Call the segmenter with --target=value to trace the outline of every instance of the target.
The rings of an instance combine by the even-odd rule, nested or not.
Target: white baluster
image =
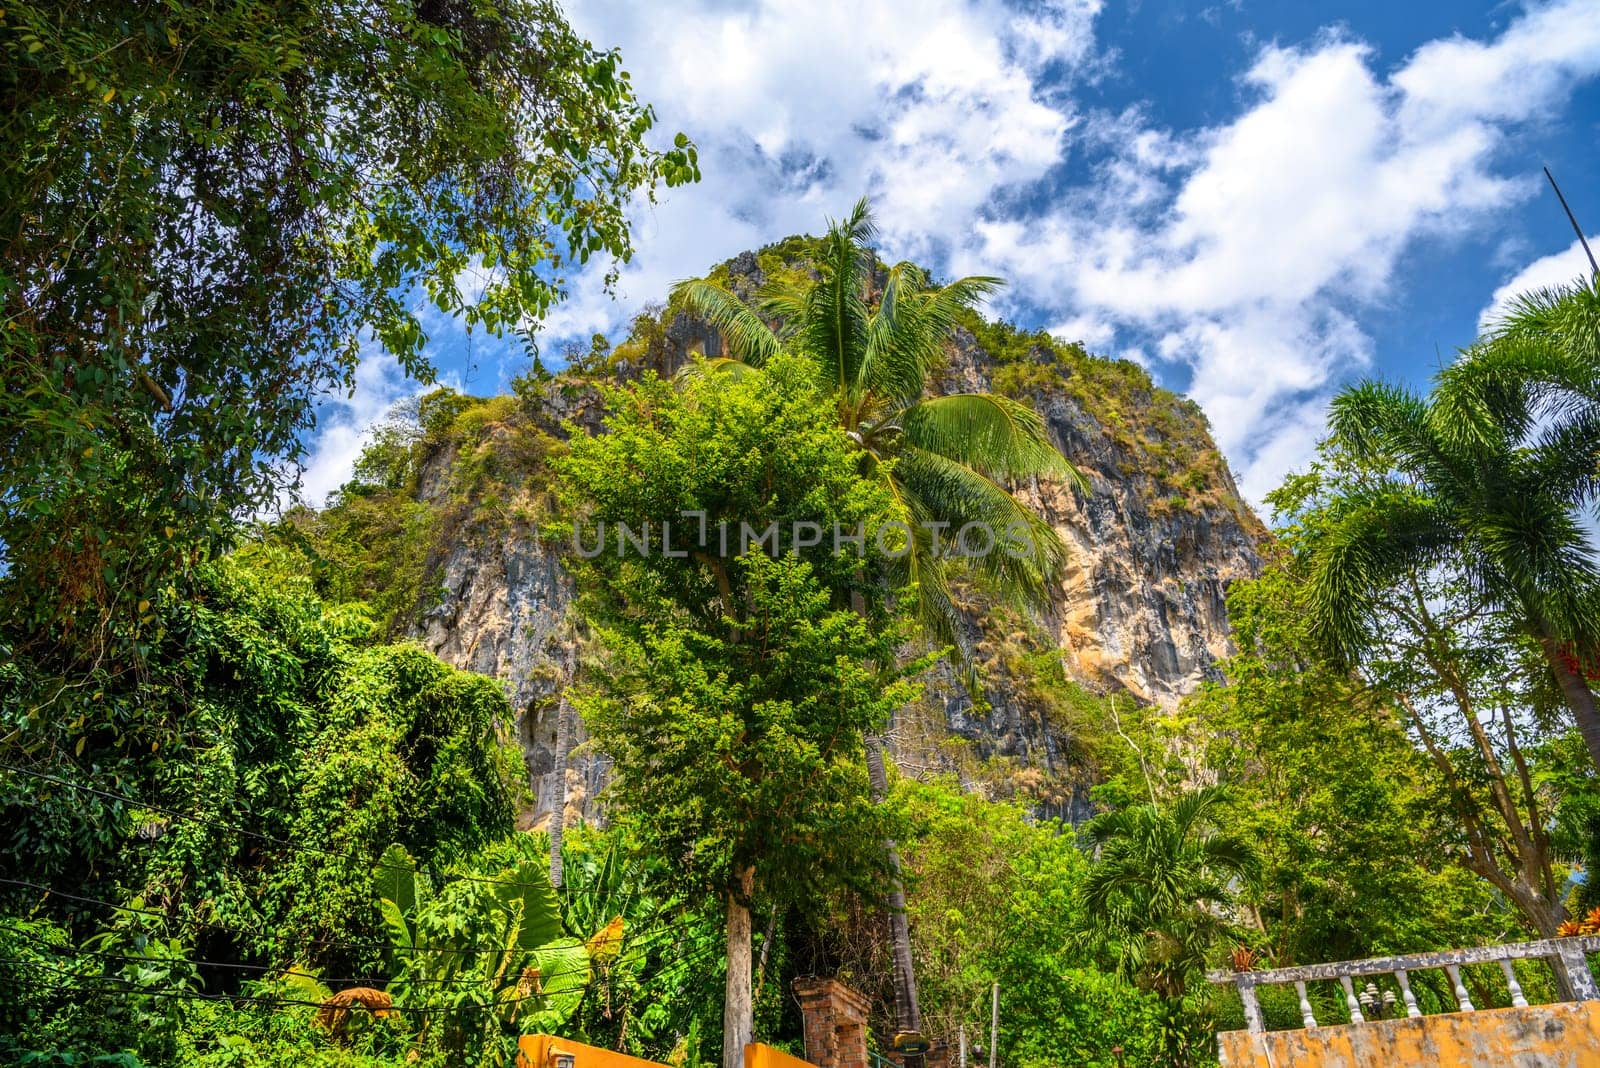
[[[1502,958],[1499,963],[1506,977],[1513,1007],[1528,1007],[1528,1003],[1516,976],[1512,960]]]
[[[1354,990],[1351,978],[1346,975],[1339,978],[1345,993],[1351,1023],[1365,1023],[1365,1018],[1361,1010],[1360,1004]]]
[[[1462,980],[1458,966],[1454,965],[1446,965],[1445,969],[1453,985],[1456,998],[1460,1012],[1475,1012],[1475,1007],[1471,1001],[1467,990]]]
[[[1402,992],[1403,1001],[1409,1018],[1416,1018],[1422,1016],[1414,995],[1410,987],[1407,974],[1404,969],[1397,969],[1394,973]]]
[[[1308,1029],[1313,1029],[1317,1027],[1317,1023],[1314,1017],[1312,1007],[1309,1001],[1305,981],[1296,981],[1295,985],[1299,996],[1300,1009],[1304,1027]]]
[[[1236,985],[1242,1001],[1248,1031],[1252,1033],[1262,1033],[1265,1029],[1254,982],[1247,973],[1241,973],[1235,976]]]

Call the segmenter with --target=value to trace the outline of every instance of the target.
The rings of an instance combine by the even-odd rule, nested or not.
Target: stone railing
[[[1407,1017],[1423,1016],[1411,988],[1409,974],[1425,970],[1442,970],[1448,975],[1459,1012],[1476,1011],[1460,975],[1461,966],[1498,963],[1504,973],[1513,1007],[1529,1006],[1513,968],[1513,960],[1546,959],[1570,988],[1574,1000],[1600,1000],[1600,992],[1585,955],[1600,952],[1600,936],[1584,936],[1287,968],[1265,971],[1211,972],[1207,979],[1216,984],[1233,984],[1241,995],[1248,1031],[1258,1033],[1265,1030],[1256,991],[1262,986],[1295,984],[1304,1027],[1317,1028],[1306,984],[1321,981],[1339,981],[1352,1024],[1364,1023],[1363,998],[1356,993],[1354,980],[1363,976],[1393,975],[1398,985]]]

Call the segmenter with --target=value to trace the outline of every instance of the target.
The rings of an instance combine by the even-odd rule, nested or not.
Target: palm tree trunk
[[[900,861],[896,844],[893,840],[886,840],[885,845],[890,875],[890,887],[887,895],[893,963],[897,1031],[915,1033],[921,1030]],[[876,735],[866,739],[866,753],[870,784],[874,800],[880,803],[887,797],[888,789],[882,739]]]
[[[1600,770],[1600,710],[1597,710],[1595,695],[1584,676],[1570,663],[1559,642],[1551,636],[1541,636],[1540,644],[1595,766]]]
[[[570,758],[571,742],[571,719],[568,701],[563,695],[558,705],[556,737],[553,774],[555,778],[554,803],[549,824],[550,857],[549,866],[551,886],[560,889],[563,884],[564,872],[562,852],[567,791],[567,766]]]
[[[728,891],[726,928],[727,954],[723,1039],[723,1068],[744,1068],[744,1049],[753,1039],[752,958],[752,928],[749,904],[753,889],[754,867],[747,867],[739,873],[739,889]]]

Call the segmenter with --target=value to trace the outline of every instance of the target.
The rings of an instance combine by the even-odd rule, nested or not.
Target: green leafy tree
[[[349,386],[362,353],[389,352],[409,373],[427,378],[421,306],[496,333],[538,320],[562,293],[564,272],[598,254],[624,261],[631,253],[625,213],[635,194],[696,177],[694,150],[682,136],[665,152],[646,144],[655,117],[634,95],[617,56],[577,37],[550,0],[401,0],[393,3],[23,2],[0,11],[6,114],[0,175],[0,304],[5,322],[0,377],[0,608],[8,653],[63,681],[53,715],[98,712],[76,696],[142,683],[159,604],[183,597],[194,566],[229,542],[235,519],[272,501],[303,448],[317,395]],[[489,280],[475,296],[457,278],[476,270]]]
[[[772,905],[813,906],[839,885],[865,886],[881,872],[887,811],[870,803],[862,744],[916,688],[883,673],[904,633],[884,609],[851,610],[878,576],[870,556],[834,547],[834,532],[864,533],[867,548],[891,505],[881,485],[858,477],[855,455],[802,362],[775,358],[765,369],[734,378],[713,377],[678,389],[651,376],[633,388],[611,391],[606,434],[575,437],[560,467],[564,499],[600,543],[579,574],[591,618],[610,659],[577,702],[597,744],[616,764],[609,805],[686,886],[713,893],[725,902],[727,962],[722,1053],[725,1066],[738,1068],[752,1029],[752,905],[759,899]],[[771,530],[779,540],[754,545],[745,538]]]
[[[1239,651],[1221,665],[1227,682],[1208,685],[1185,702],[1180,716],[1188,721],[1179,746],[1197,747],[1229,791],[1225,824],[1256,845],[1262,861],[1261,883],[1243,904],[1265,942],[1266,958],[1277,966],[1343,960],[1495,941],[1521,925],[1507,901],[1465,864],[1421,863],[1418,858],[1465,858],[1457,801],[1433,760],[1411,738],[1406,710],[1394,697],[1359,674],[1339,669],[1316,657],[1304,606],[1306,586],[1287,555],[1271,561],[1260,578],[1233,583],[1228,592],[1228,616]],[[1484,781],[1472,766],[1476,749],[1450,746],[1455,780]],[[1293,546],[1293,531],[1284,531],[1285,544]]]
[[[1448,514],[1419,482],[1403,480],[1336,438],[1325,444],[1310,472],[1291,478],[1269,497],[1286,522],[1283,532],[1304,588],[1297,595],[1309,639],[1302,655],[1313,662],[1327,654],[1332,624],[1357,626],[1359,643],[1335,648],[1331,667],[1372,691],[1372,699],[1397,710],[1438,777],[1455,840],[1447,853],[1493,885],[1545,937],[1552,936],[1566,916],[1563,881],[1548,819],[1557,801],[1538,780],[1533,763],[1534,745],[1551,737],[1551,714],[1562,702],[1552,687],[1548,644],[1529,624],[1527,604],[1508,597],[1492,558],[1462,559],[1477,543],[1452,527],[1429,526]],[[1511,535],[1494,524],[1519,522],[1511,514],[1524,507],[1547,518],[1561,510],[1549,486],[1529,484],[1523,501],[1499,498],[1503,511],[1482,519],[1470,538],[1492,540],[1514,560]],[[1330,589],[1345,588],[1359,608],[1359,619],[1342,614],[1352,606],[1330,601]],[[1437,551],[1419,551],[1413,538],[1444,537]],[[1518,450],[1532,466],[1540,461],[1538,450]],[[1476,467],[1491,483],[1497,476],[1492,467]],[[1558,541],[1564,535],[1559,525],[1545,533]]]
[[[1458,576],[1484,604],[1511,616],[1539,651],[1595,762],[1600,768],[1600,715],[1586,674],[1600,642],[1600,571],[1582,521],[1600,492],[1600,362],[1596,361],[1597,294],[1588,286],[1561,293],[1534,294],[1439,378],[1435,390],[1425,398],[1401,387],[1369,382],[1347,388],[1332,403],[1330,448],[1343,453],[1362,476],[1341,483],[1339,497],[1324,501],[1316,529],[1307,533],[1313,629],[1326,650],[1344,662],[1355,662],[1372,646],[1387,593],[1413,575],[1440,568]]]
[[[1187,791],[1165,805],[1134,805],[1103,813],[1086,825],[1082,833],[1100,854],[1083,882],[1084,904],[1092,935],[1102,940],[1122,974],[1139,979],[1164,998],[1182,999],[1192,976],[1202,972],[1211,947],[1229,928],[1226,912],[1235,901],[1235,885],[1252,883],[1258,876],[1261,864],[1254,848],[1244,839],[1215,826],[1226,794],[1217,787]]]
[[[775,282],[753,308],[728,289],[706,279],[679,283],[673,299],[719,328],[728,355],[700,366],[734,371],[762,365],[789,350],[806,359],[815,384],[828,398],[838,423],[858,453],[862,474],[881,483],[892,496],[897,517],[912,531],[910,550],[892,562],[890,585],[913,589],[919,623],[936,644],[952,648],[973,682],[958,609],[950,593],[953,557],[985,576],[1002,598],[1018,604],[1042,605],[1064,558],[1064,546],[1053,529],[1011,494],[1008,483],[1041,475],[1083,480],[1050,442],[1043,421],[1030,406],[991,392],[929,396],[953,329],[1000,280],[977,275],[935,287],[922,269],[905,261],[881,273],[869,244],[876,230],[865,198],[820,241],[815,278],[805,272]],[[895,876],[888,897],[897,981],[896,1018],[901,1032],[921,1031],[903,889]],[[868,742],[869,765],[878,797],[888,793],[880,739]],[[967,528],[985,532],[990,552],[975,556],[960,552]],[[957,552],[941,540],[942,530],[951,532]],[[898,855],[890,842],[891,868],[898,869]]]

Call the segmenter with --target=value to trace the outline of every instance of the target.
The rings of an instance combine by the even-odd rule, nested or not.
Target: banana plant
[[[394,844],[382,856],[374,878],[380,912],[389,935],[394,977],[387,988],[397,1005],[433,1009],[416,1022],[426,1030],[440,1010],[459,1009],[444,1016],[458,1039],[493,1022],[520,1033],[549,1032],[565,1024],[579,1007],[592,976],[590,950],[583,939],[563,935],[559,903],[543,863],[531,859],[494,878],[457,879],[437,889],[403,848]]]

